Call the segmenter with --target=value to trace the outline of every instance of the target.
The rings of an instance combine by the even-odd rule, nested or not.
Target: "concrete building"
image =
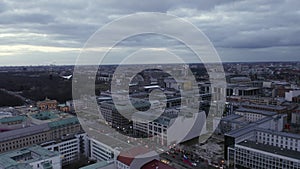
[[[178,110],[174,109],[168,109],[158,118],[153,121],[147,122],[142,122],[138,120],[133,119],[133,129],[135,132],[139,132],[148,136],[153,137],[154,141],[158,144],[165,146],[168,146],[177,143],[186,141],[197,137],[206,132],[206,115],[204,111],[197,113],[191,115],[191,117],[178,115]],[[142,114],[145,116],[140,119],[150,119],[144,117],[148,114]],[[185,127],[190,129],[188,131],[184,131]],[[185,126],[188,125],[193,124],[191,128],[188,128],[191,126]],[[183,135],[185,136],[178,136]]]
[[[300,124],[300,107],[296,108],[298,109],[293,110],[293,112],[291,114],[291,123],[294,125],[299,126]]]
[[[128,105],[120,103],[119,104],[118,106],[121,107],[119,111],[116,109],[114,103],[111,101],[104,101],[100,103],[100,106],[101,114],[105,120],[111,127],[121,130],[129,129],[130,125],[130,120],[125,117],[124,118],[124,113],[127,114],[131,114],[134,112],[131,112],[129,107],[128,106]],[[149,108],[150,104],[147,102],[140,100],[138,101],[134,101],[134,104],[135,108],[141,111],[146,110]],[[121,111],[123,112],[118,112]]]
[[[235,168],[249,168],[253,169],[266,168],[276,168],[280,169],[284,168],[289,169],[293,169],[300,168],[300,153],[296,151],[290,150],[285,149],[273,146],[271,146],[255,142],[246,140],[235,145],[235,158],[234,162],[235,164]]]
[[[47,143],[53,143],[48,145],[49,150],[59,151],[64,155],[63,160],[64,165],[76,160],[79,155],[78,153],[83,152],[80,148],[80,139],[76,138],[72,139],[74,137],[78,136],[78,134],[82,133],[82,130],[78,120],[75,116],[71,118],[61,119],[61,120],[32,126],[28,127],[0,133],[0,152],[5,152],[18,149],[36,144],[47,146]]]
[[[250,85],[245,85],[247,84],[242,85],[236,84],[228,84],[227,88],[226,89],[226,95],[229,96],[257,96],[261,91],[261,87],[257,87]]]
[[[283,130],[285,119],[288,115],[280,114],[281,115],[277,115],[270,117],[266,117],[262,119],[255,122],[250,123],[247,125],[237,129],[224,134],[224,157],[227,161],[229,163],[233,162],[234,153],[231,151],[235,144],[248,139],[253,140],[257,139],[256,138],[256,131],[259,130],[265,129],[279,132]]]
[[[288,92],[285,92],[285,100],[292,102],[294,97],[300,96],[300,90],[292,90]]]
[[[0,132],[8,131],[22,128],[29,127],[31,123],[30,119],[25,116],[13,116],[9,117],[5,117],[0,119]]]
[[[0,168],[5,169],[15,169],[19,168],[26,169],[41,169],[39,168],[48,169],[60,169],[62,168],[61,161],[61,157],[59,153],[57,152],[50,151],[46,149],[36,145],[32,146],[16,150],[5,153],[0,154]]]
[[[41,146],[51,151],[56,151],[60,153],[61,154],[62,164],[64,166],[73,163],[73,162],[78,160],[83,156],[88,157],[89,152],[88,148],[89,148],[88,142],[86,134],[80,134],[76,135],[66,136],[62,137],[60,140],[55,140],[48,142],[42,143]]]
[[[254,109],[258,110],[269,111],[279,113],[286,113],[288,111],[287,107],[283,106],[275,105],[266,105],[256,104],[246,103],[247,102],[241,104],[241,106],[245,108]]]
[[[110,162],[114,161],[116,157],[115,157],[119,152],[114,148],[110,147],[110,146],[103,143],[95,139],[91,138],[89,138],[90,144],[90,159],[98,161],[106,161]]]
[[[253,109],[244,108],[240,108],[236,110],[235,109],[235,114],[242,116],[243,116],[246,121],[253,122],[260,120],[266,117],[271,117],[277,114],[276,112],[268,111]]]
[[[236,114],[232,114],[227,116],[223,118],[222,118],[216,131],[217,132],[221,134],[224,134],[229,132],[243,127],[250,123],[250,122],[245,120],[245,117]]]
[[[300,136],[296,134],[286,133],[288,132],[282,132],[283,126],[283,115],[275,115],[278,116],[274,118],[267,117],[255,123],[250,124],[245,127],[235,130],[225,134],[225,155],[228,165],[232,165],[236,168],[300,168]]]

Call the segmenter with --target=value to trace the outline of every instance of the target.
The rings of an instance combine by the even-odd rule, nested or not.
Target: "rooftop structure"
[[[112,162],[102,161],[100,162],[96,162],[98,163],[92,164],[84,167],[78,168],[81,169],[104,169],[108,168],[111,169],[115,169],[114,164]]]
[[[41,112],[40,112],[36,114],[30,115],[34,118],[40,120],[48,120],[57,118],[59,117],[52,112],[48,111],[43,111]]]
[[[146,163],[156,159],[159,159],[159,157],[157,153],[146,148],[141,146],[139,146],[123,151],[121,151],[116,160],[116,168],[119,169],[125,168],[132,169],[140,168]]]
[[[176,168],[172,167],[171,166],[160,161],[155,159],[156,160],[153,160],[147,163],[140,168],[142,169],[174,169]]]
[[[28,169],[37,168],[52,169],[50,168],[56,169],[60,169],[61,167],[61,163],[60,154],[57,152],[50,151],[39,146],[35,145],[30,147],[29,147],[12,151],[6,153],[0,154],[0,168],[9,169],[7,168],[22,169]]]

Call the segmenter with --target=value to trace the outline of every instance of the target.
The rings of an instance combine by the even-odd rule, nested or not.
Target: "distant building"
[[[240,115],[244,117],[246,121],[253,122],[257,121],[269,116],[270,117],[271,117],[277,114],[276,112],[262,110],[252,109],[244,108],[240,108],[236,110],[235,109],[235,114]]]
[[[293,125],[300,126],[300,108],[298,108],[292,112],[291,117],[291,122]]]
[[[252,109],[267,111],[270,111],[278,113],[287,113],[288,110],[287,107],[283,106],[275,105],[265,105],[257,104],[245,103],[240,104],[243,106],[241,107]]]
[[[300,103],[300,96],[296,96],[298,97],[293,97],[292,100],[292,102],[296,103]]]
[[[285,93],[285,100],[292,102],[294,97],[300,96],[300,90],[292,90],[290,91]]]
[[[59,103],[55,100],[51,100],[47,98],[43,101],[41,101],[37,102],[37,107],[41,110],[56,109],[58,104]]]
[[[0,154],[0,168],[3,169],[16,169],[20,168],[25,169],[41,169],[39,168],[48,169],[60,169],[62,168],[61,163],[61,158],[59,153],[58,152],[50,151],[46,149],[36,145],[32,146],[16,150],[5,153]]]
[[[26,127],[29,127],[31,123],[29,119],[25,116],[14,116],[12,117],[5,117],[0,119],[0,132],[12,130],[18,129]]]
[[[230,83],[246,83],[251,81],[252,80],[248,77],[241,76],[239,77],[234,77],[230,78],[229,82],[230,80]]]
[[[69,107],[65,104],[58,104],[57,107],[58,110],[64,112],[69,112],[70,111]]]
[[[70,101],[66,101],[66,106],[70,107],[69,108],[69,111],[73,112],[75,110],[73,101],[71,99]]]

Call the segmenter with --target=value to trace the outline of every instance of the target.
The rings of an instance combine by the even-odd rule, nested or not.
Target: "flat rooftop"
[[[249,103],[242,103],[242,106],[257,107],[257,108],[268,109],[281,110],[285,110],[286,108],[287,107],[276,105],[264,105]]]
[[[287,157],[295,159],[300,160],[300,152],[292,150],[288,150],[288,149],[281,148],[274,146],[258,143],[251,141],[248,140],[241,142],[236,145],[241,146],[242,146],[257,150],[263,151],[274,154],[275,155],[280,155],[284,157]]]
[[[0,142],[2,142],[13,139],[17,138],[24,137],[31,135],[32,135],[46,131],[50,129],[48,125],[49,124],[42,124],[40,125],[32,126],[24,128],[13,130],[5,132],[0,133]]]
[[[36,145],[28,147],[0,154],[0,168],[12,168],[16,169],[20,168],[25,169],[30,168],[32,167],[27,164],[37,161],[44,160],[48,159],[52,157],[59,156],[59,153],[54,151],[50,151],[37,145]]]
[[[25,121],[27,118],[24,116],[13,116],[11,117],[5,117],[0,119],[0,123],[7,123],[19,121]]]
[[[78,168],[81,169],[101,169],[105,167],[111,165],[115,165],[113,163],[105,161],[100,161],[102,162],[98,162],[84,167]]]
[[[260,114],[266,116],[272,116],[277,114],[276,112],[270,111],[261,110],[246,108],[241,107],[241,108],[236,109],[235,111],[240,112],[247,112],[256,114]]]

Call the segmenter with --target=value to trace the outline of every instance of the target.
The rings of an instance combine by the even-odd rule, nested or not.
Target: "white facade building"
[[[242,167],[254,169],[266,168],[279,169],[296,169],[300,168],[300,153],[295,151],[289,150],[263,144],[250,141],[245,141],[235,145],[235,168],[240,168]]]
[[[90,138],[90,158],[94,160],[101,161],[112,161],[116,158],[115,156],[120,153],[116,150],[116,148],[113,148],[92,138]]]
[[[246,121],[250,122],[254,122],[262,119],[269,116],[273,116],[277,114],[276,112],[266,111],[262,110],[250,109],[244,108],[240,108],[235,111],[235,114],[240,115],[244,117]]]
[[[243,167],[256,169],[257,168],[279,168],[277,169],[285,168],[289,169],[300,168],[300,135],[285,132],[281,132],[280,128],[283,128],[283,117],[279,118],[273,118],[268,125],[266,120],[264,123],[252,123],[245,127],[228,133],[225,137],[226,144],[231,144],[230,146],[226,145],[227,149],[227,159],[228,165],[234,164],[235,168],[239,168]],[[266,119],[270,117],[264,118]]]
[[[168,146],[177,143],[186,141],[194,138],[199,136],[204,133],[206,133],[206,115],[204,111],[194,114],[189,117],[181,116],[174,110],[169,112],[161,116],[154,121],[146,122],[137,121],[133,120],[133,130],[136,131],[147,134],[149,137],[154,136],[157,141],[157,143],[164,146]]]
[[[286,92],[285,95],[285,100],[290,101],[292,101],[292,98],[300,95],[300,90],[291,90],[293,91]]]
[[[80,154],[87,156],[88,156],[88,142],[86,134],[81,134],[77,135],[75,137],[69,138],[60,142],[53,141],[42,144],[43,147],[51,151],[56,151],[60,153],[61,155],[62,161],[62,165],[66,165],[70,164],[75,161],[79,159],[80,159]]]

